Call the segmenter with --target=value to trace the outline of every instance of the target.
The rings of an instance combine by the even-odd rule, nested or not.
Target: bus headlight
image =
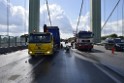
[[[32,54],[32,51],[29,51],[29,54]]]
[[[47,51],[47,54],[50,54],[50,51]]]

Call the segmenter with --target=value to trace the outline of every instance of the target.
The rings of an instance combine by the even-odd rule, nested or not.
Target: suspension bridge
[[[42,0],[25,0],[17,1],[16,6],[15,6],[11,3],[15,1],[9,0],[1,0],[0,3],[0,12],[1,10],[4,12],[1,12],[0,17],[3,20],[0,20],[0,60],[0,83],[55,83],[108,83],[123,83],[124,81],[124,50],[120,51],[106,50],[104,45],[96,45],[97,43],[101,43],[102,39],[102,36],[106,36],[105,34],[109,35],[113,33],[118,35],[122,37],[124,37],[124,0],[111,0],[113,1],[105,0],[88,0],[90,5],[89,4],[89,9],[90,15],[88,20],[89,22],[89,27],[90,29],[94,34],[94,47],[92,51],[84,51],[75,49],[75,45],[71,48],[69,53],[65,53],[65,49],[61,49],[54,54],[54,56],[48,57],[43,56],[34,58],[34,59],[29,56],[27,46],[28,48],[28,34],[34,32],[40,32],[42,27],[41,26],[41,19],[45,19],[45,15],[43,15],[44,17],[40,16],[41,11],[43,11],[41,5]],[[86,3],[87,0],[80,0],[80,4],[78,4],[79,8],[78,10],[77,19],[74,28],[75,34],[79,32],[80,30],[80,26],[82,23],[82,19],[83,11],[85,10],[86,6],[85,7]],[[43,21],[46,25],[54,26],[54,22],[51,8],[51,0],[44,0],[44,3],[46,11],[46,15],[48,22]],[[17,25],[23,25],[23,27],[18,27],[18,31],[15,31],[15,26],[17,22],[22,22]],[[19,4],[18,6],[19,2],[23,4],[23,9]],[[63,30],[61,27],[60,30],[62,33],[64,29],[66,30],[66,26]],[[15,11],[19,13],[15,16]],[[60,23],[65,23],[65,25],[67,25],[65,21]],[[113,6],[109,5],[112,2]],[[4,21],[3,18],[4,14],[5,16]],[[20,18],[22,14],[23,18]],[[109,29],[109,32],[106,30]],[[71,8],[73,9],[73,5]],[[60,3],[62,3],[61,0]],[[13,19],[14,23],[12,21]]]

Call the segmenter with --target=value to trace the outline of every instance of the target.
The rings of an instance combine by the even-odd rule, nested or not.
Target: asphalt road
[[[34,59],[33,59],[27,54],[27,50],[21,50],[23,51],[19,51],[12,53],[4,55],[0,55],[0,83],[118,83],[122,83],[123,80],[117,81],[119,80],[114,80],[114,78],[110,75],[104,72],[104,68],[99,64],[95,61],[94,61],[72,51],[69,52],[71,53],[67,53],[63,50],[61,50],[51,57],[38,57]]]

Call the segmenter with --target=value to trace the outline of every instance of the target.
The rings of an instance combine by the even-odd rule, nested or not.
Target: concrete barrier
[[[15,46],[17,47],[12,47],[4,48],[0,48],[0,54],[4,54],[16,51],[20,50],[27,49],[27,46]]]

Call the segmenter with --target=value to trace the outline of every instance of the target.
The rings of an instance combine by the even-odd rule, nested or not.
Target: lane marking
[[[96,56],[93,54],[82,52],[81,52],[77,50],[78,51],[74,50],[74,52],[80,54],[78,55],[83,55],[85,58],[92,59],[90,60],[97,61],[95,62],[103,65],[108,66],[110,67],[107,67],[121,75],[122,76],[124,76],[123,73],[122,73],[118,70],[115,69],[111,67],[113,65],[108,64],[110,65],[103,63],[105,62],[101,62],[99,57],[98,59],[97,57],[99,56]],[[110,54],[109,56],[111,56]],[[87,55],[88,55],[88,56],[87,57]]]
[[[42,59],[35,64],[30,71],[26,74],[24,75],[29,75],[40,63],[44,61],[45,58]]]
[[[109,72],[103,69],[104,69],[97,65],[97,63],[100,63],[96,61],[91,59],[91,57],[85,56],[90,53],[84,53],[84,52],[81,53],[80,52],[77,52],[74,50],[75,53],[78,53],[74,55],[77,56],[79,58],[84,60],[85,59],[86,61],[88,61],[94,64],[94,66],[95,66],[108,76],[109,76],[111,79],[114,80],[116,83],[123,83],[115,77],[111,75]],[[100,64],[105,65],[101,63]],[[81,56],[83,54],[83,56]],[[90,54],[91,56],[92,54]],[[77,55],[77,54],[79,54]],[[86,58],[86,59],[85,58]]]
[[[104,73],[117,83],[123,83],[115,77],[113,76],[107,71],[102,68],[96,64],[93,65],[95,66]]]
[[[25,76],[22,76],[19,78],[17,80],[18,83],[23,83],[20,81],[25,81],[26,78],[26,81],[28,77],[31,77],[31,75],[34,70],[39,64],[43,62],[45,58],[43,58],[37,62],[32,68],[30,71],[25,74],[23,75]]]

